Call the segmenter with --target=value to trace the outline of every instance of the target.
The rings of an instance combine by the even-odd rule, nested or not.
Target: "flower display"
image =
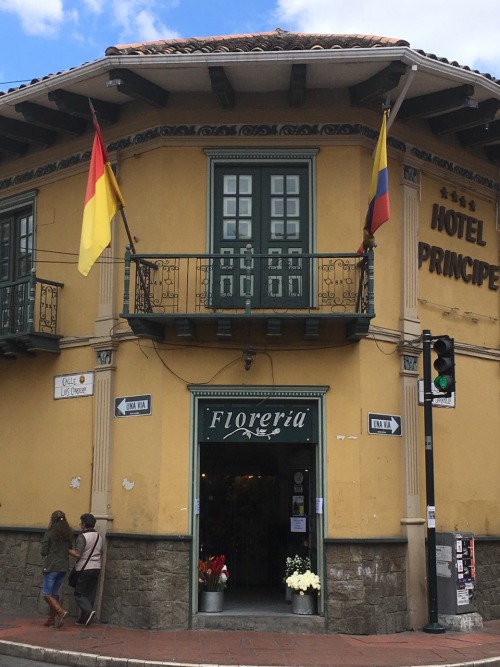
[[[302,557],[296,554],[295,556],[286,558],[285,569],[285,573],[284,582],[290,576],[295,573],[303,574],[304,573],[311,568],[311,563],[309,557]]]
[[[308,570],[303,573],[295,572],[286,579],[286,583],[293,591],[297,592],[301,595],[308,593],[319,592],[321,588],[319,576]]]
[[[211,556],[205,560],[199,560],[198,569],[198,579],[200,588],[209,592],[215,592],[222,591],[225,589],[229,575],[225,561],[225,555],[220,555],[218,556]]]

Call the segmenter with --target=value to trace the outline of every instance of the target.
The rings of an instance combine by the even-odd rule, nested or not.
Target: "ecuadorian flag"
[[[369,203],[364,226],[365,238],[370,239],[381,225],[390,218],[389,205],[388,179],[387,156],[387,138],[386,133],[387,111],[384,111],[381,129],[377,144],[371,182],[369,197]],[[364,240],[357,253],[362,254],[367,248]]]
[[[111,220],[119,209],[124,206],[124,201],[109,161],[98,124],[95,122],[95,136],[92,151],[86,194],[81,235],[78,269],[85,277],[103,251],[111,243]]]

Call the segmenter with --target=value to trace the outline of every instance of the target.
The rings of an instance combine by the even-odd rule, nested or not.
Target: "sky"
[[[7,90],[24,82],[102,58],[108,46],[163,39],[212,36],[273,31],[277,27],[293,32],[376,35],[407,40],[412,47],[500,78],[500,28],[498,0],[476,0],[471,4],[469,0],[387,0],[380,2],[368,0],[0,0],[0,90]]]

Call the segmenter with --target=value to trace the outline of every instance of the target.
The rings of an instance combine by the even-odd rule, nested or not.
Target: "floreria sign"
[[[200,432],[202,441],[223,442],[317,442],[317,408],[315,404],[293,403],[278,403],[265,401],[252,403],[248,402],[231,402],[203,405],[200,411]]]

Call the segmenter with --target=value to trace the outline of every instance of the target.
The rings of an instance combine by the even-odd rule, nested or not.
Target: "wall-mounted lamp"
[[[244,353],[243,359],[246,371],[250,370],[250,368],[253,364],[256,353],[256,351],[251,347],[249,346],[245,348]]]
[[[117,79],[113,79],[109,80],[106,84],[106,87],[116,87],[122,85],[123,85],[124,81],[120,78],[115,78]]]
[[[469,108],[478,108],[479,104],[478,101],[473,99],[469,97],[466,97],[464,103],[464,107]]]

